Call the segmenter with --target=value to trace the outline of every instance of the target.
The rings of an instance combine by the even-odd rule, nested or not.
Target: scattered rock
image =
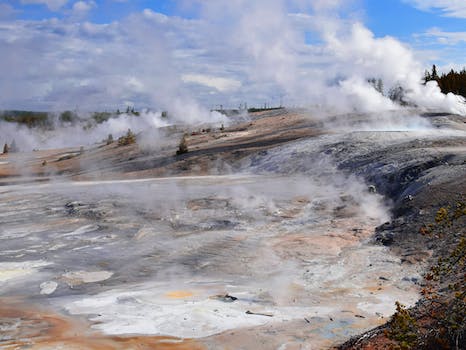
[[[91,283],[103,281],[109,279],[113,274],[113,272],[107,271],[90,271],[92,272],[84,271],[76,271],[72,272],[69,272],[62,275],[62,279],[72,288],[79,285],[86,283]]]
[[[405,202],[409,202],[414,200],[414,197],[412,195],[408,195],[404,197],[403,200]]]
[[[216,295],[214,298],[217,300],[230,303],[235,301],[239,298],[229,295],[230,294],[226,294],[224,295]]]
[[[418,263],[419,261],[420,260],[415,258],[417,257],[413,256],[408,256],[401,258],[401,262],[404,263],[413,264],[413,265]]]
[[[89,219],[96,220],[102,219],[105,213],[96,209],[97,206],[94,204],[87,204],[75,201],[65,203],[65,209],[68,215],[85,217]]]
[[[394,237],[395,237],[394,233],[393,233],[389,231],[384,231],[380,232],[377,232],[374,237],[376,242],[379,242],[385,246],[389,246],[393,244],[394,242]]]
[[[53,293],[54,293],[58,286],[58,283],[57,283],[53,281],[48,281],[40,284],[40,294],[45,295],[49,295]]]
[[[411,282],[417,284],[419,282],[419,278],[417,277],[404,277],[403,276],[402,281],[407,282]]]
[[[201,230],[211,231],[220,230],[231,229],[238,225],[236,223],[229,220],[214,220],[200,225]]]
[[[195,210],[208,209],[223,209],[229,206],[229,202],[227,199],[219,198],[199,198],[201,199],[196,199],[190,200],[187,204],[188,209],[195,211]]]
[[[260,316],[273,317],[273,314],[263,313],[258,313],[247,310],[246,313],[246,314],[251,315],[256,315]]]
[[[149,227],[143,227],[134,235],[134,239],[137,240],[144,239],[142,238],[154,236],[156,233],[156,232],[153,228]]]

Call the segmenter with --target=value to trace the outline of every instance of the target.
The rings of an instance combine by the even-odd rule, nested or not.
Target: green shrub
[[[389,339],[396,341],[398,343],[399,349],[404,350],[415,349],[416,344],[418,339],[417,332],[418,328],[416,320],[411,316],[408,309],[403,305],[397,301],[396,304],[396,311],[392,318],[388,329],[386,333]]]
[[[186,139],[186,133],[182,138],[179,144],[178,151],[177,149],[176,155],[179,155],[184,154],[188,152],[187,140]]]
[[[119,146],[123,146],[132,144],[136,143],[136,136],[129,128],[125,136],[123,136],[118,139],[118,144]]]

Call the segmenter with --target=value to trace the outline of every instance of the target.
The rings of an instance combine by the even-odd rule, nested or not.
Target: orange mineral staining
[[[0,349],[17,349],[48,350],[52,349],[83,350],[102,350],[125,349],[144,350],[148,349],[165,350],[202,350],[206,348],[193,340],[159,336],[108,336],[92,330],[87,322],[57,314],[49,310],[40,309],[26,304],[21,300],[10,298],[1,298],[0,303],[0,324],[2,324],[2,333],[0,339]]]
[[[176,291],[171,291],[166,293],[165,296],[172,299],[180,299],[189,298],[195,295],[193,294],[195,293],[188,291],[178,290]]]

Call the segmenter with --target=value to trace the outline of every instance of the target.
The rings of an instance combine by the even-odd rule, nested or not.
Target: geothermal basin
[[[393,313],[395,300],[410,305],[418,298],[415,282],[419,277],[418,267],[401,265],[399,258],[389,253],[385,247],[368,244],[374,228],[388,219],[381,196],[369,193],[364,185],[324,168],[321,176],[235,175],[113,181],[66,182],[0,187],[1,240],[2,244],[0,270],[1,292],[5,300],[18,298],[46,308],[58,314],[84,318],[92,331],[114,336],[169,336],[179,338],[196,338],[207,347],[270,348],[292,349],[296,346],[329,346],[386,320]],[[17,340],[4,335],[0,344],[13,346]],[[22,327],[19,320],[15,331],[9,330],[12,335]]]
[[[395,301],[411,306],[418,300],[424,265],[418,261],[404,259],[388,248],[373,241],[374,228],[391,220],[392,201],[378,193],[386,181],[385,193],[398,193],[401,200],[415,198],[423,186],[462,177],[464,173],[465,138],[464,121],[455,116],[426,118],[404,116],[392,126],[385,123],[369,124],[375,119],[362,116],[346,128],[322,127],[320,121],[295,112],[282,111],[258,116],[242,125],[234,125],[224,130],[190,136],[187,140],[190,153],[175,158],[173,137],[157,151],[144,152],[133,146],[104,145],[63,158],[67,150],[39,152],[1,158],[1,174],[12,172],[20,158],[23,169],[30,165],[30,171],[17,177],[3,177],[0,188],[0,308],[0,348],[65,349],[326,349],[387,321],[395,309]],[[63,175],[36,176],[34,171],[52,168]]]

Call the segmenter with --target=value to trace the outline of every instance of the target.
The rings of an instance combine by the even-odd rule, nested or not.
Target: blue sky
[[[306,91],[301,100],[322,100],[314,91],[325,90],[338,82],[355,82],[360,77],[375,76],[384,78],[390,85],[402,80],[414,82],[411,71],[427,69],[435,62],[440,70],[459,69],[466,65],[464,54],[466,47],[466,1],[458,0],[237,0],[0,0],[0,51],[5,53],[0,64],[0,109],[13,107],[56,108],[70,107],[78,100],[92,108],[109,108],[128,105],[164,107],[180,100],[200,101],[202,105],[213,106],[217,104],[234,105],[250,99],[251,103],[274,102],[280,96]],[[304,87],[303,79],[313,78],[313,88]],[[298,97],[292,103],[300,104]]]
[[[449,1],[437,1],[438,7],[434,6],[436,1],[424,1],[424,3],[433,3],[433,7],[428,5],[423,9],[415,4],[423,1],[392,0],[365,0],[363,1],[354,1],[355,6],[367,26],[378,36],[390,35],[405,40],[412,40],[413,35],[425,32],[432,27],[438,27],[448,32],[460,32],[466,30],[466,15],[458,17],[445,14],[445,4]],[[87,2],[93,4],[86,19],[98,23],[108,23],[122,18],[132,13],[148,9],[171,16],[178,16],[192,18],[198,16],[197,5],[189,5],[189,1],[159,0],[96,0]],[[63,1],[63,6],[49,8],[47,4],[55,1],[40,0],[12,1],[0,1],[0,3],[9,5],[16,10],[16,18],[27,20],[38,20],[56,17],[61,18],[66,17],[66,12],[70,10],[77,1]],[[460,3],[460,1],[451,1],[451,3]],[[461,5],[463,12],[466,5]],[[59,0],[54,3],[61,3]]]
[[[410,40],[413,34],[423,33],[432,27],[440,27],[447,31],[460,31],[466,29],[466,19],[445,16],[441,10],[433,8],[424,11],[417,8],[405,1],[393,0],[384,0],[380,1],[366,0],[364,6],[366,13],[366,24],[377,36],[392,35],[404,40]]]

